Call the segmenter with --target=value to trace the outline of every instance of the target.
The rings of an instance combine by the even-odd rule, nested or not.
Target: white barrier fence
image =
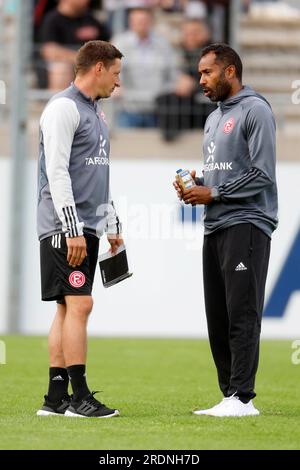
[[[96,274],[94,288],[95,307],[90,318],[89,331],[91,335],[112,336],[200,337],[207,335],[203,295],[201,257],[203,230],[202,223],[193,224],[190,220],[182,224],[180,207],[172,187],[175,170],[183,166],[183,162],[174,161],[128,160],[112,161],[112,193],[121,219],[124,225],[124,232],[133,277],[109,289],[102,288],[99,268]],[[300,291],[300,275],[297,283],[291,281],[296,272],[286,266],[299,226],[300,215],[299,196],[300,164],[279,163],[277,172],[280,198],[280,225],[273,237],[270,266],[265,301],[272,299],[277,288],[289,299],[277,317],[268,316],[263,323],[263,336],[270,338],[294,338],[299,335]],[[29,161],[27,166],[26,185],[26,213],[22,247],[15,247],[22,259],[22,307],[21,330],[27,334],[46,334],[50,326],[56,303],[40,301],[39,246],[36,235],[36,161]],[[0,294],[2,301],[0,321],[0,331],[4,334],[7,324],[7,276],[9,263],[7,246],[9,217],[7,195],[9,191],[9,160],[0,159],[0,169],[2,230],[0,235],[2,251]],[[101,243],[101,253],[107,249],[107,242],[103,239]],[[285,291],[290,284],[297,287],[287,295]],[[184,167],[193,168],[195,163],[184,161]],[[278,288],[277,282],[285,265],[284,275]],[[294,245],[294,255],[300,255],[300,247]]]

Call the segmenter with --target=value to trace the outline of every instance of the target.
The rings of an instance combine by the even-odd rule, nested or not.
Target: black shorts
[[[84,235],[86,240],[87,248],[87,256],[79,267],[74,268],[69,265],[67,261],[67,247],[65,235],[62,232],[45,239],[40,242],[40,257],[41,279],[41,292],[43,301],[51,301],[56,300],[58,303],[65,304],[64,297],[67,295],[91,295],[95,272],[98,258],[99,240],[96,236],[89,234]]]

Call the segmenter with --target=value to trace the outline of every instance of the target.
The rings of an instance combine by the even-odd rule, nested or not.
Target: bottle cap
[[[183,169],[179,169],[175,172],[178,174],[183,171],[181,170]]]

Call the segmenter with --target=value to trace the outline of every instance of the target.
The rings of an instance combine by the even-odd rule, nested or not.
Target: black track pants
[[[255,377],[257,371],[259,354],[259,344],[266,278],[267,274],[270,250],[270,238],[259,229],[250,223],[236,225],[204,237],[203,256],[204,291],[210,345],[218,374],[219,385],[224,395],[229,396],[235,392],[244,403],[257,396],[254,391]]]

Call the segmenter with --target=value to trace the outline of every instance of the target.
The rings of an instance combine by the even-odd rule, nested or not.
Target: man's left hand
[[[183,199],[186,204],[196,205],[197,204],[203,204],[207,205],[211,203],[213,200],[211,193],[211,189],[205,186],[193,186],[192,188],[185,191],[183,195]]]
[[[116,254],[117,250],[120,246],[124,244],[124,241],[121,235],[115,234],[108,234],[107,237],[107,239],[111,246],[110,251],[112,254]]]

